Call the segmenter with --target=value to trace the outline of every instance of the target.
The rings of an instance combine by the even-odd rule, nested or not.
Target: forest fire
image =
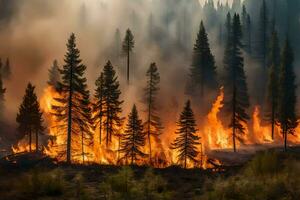
[[[224,95],[223,88],[221,88],[220,93],[213,104],[211,109],[207,116],[206,115],[205,123],[202,128],[200,126],[198,135],[201,137],[201,144],[197,147],[199,152],[200,152],[197,158],[198,162],[188,161],[187,166],[188,168],[194,167],[211,168],[221,164],[218,160],[214,160],[214,165],[212,165],[211,161],[207,154],[210,150],[232,149],[232,134],[230,129],[223,125],[222,121],[219,115],[223,106]],[[73,158],[71,159],[76,163],[92,163],[116,165],[122,164],[126,164],[127,161],[119,161],[120,155],[120,142],[119,137],[113,137],[111,144],[108,149],[103,141],[100,145],[99,139],[99,127],[94,130],[91,130],[94,138],[93,144],[86,146],[75,146],[81,143],[76,142],[72,143],[74,146]],[[59,131],[59,125],[52,111],[52,105],[56,103],[55,98],[59,96],[59,94],[53,87],[49,86],[44,90],[44,94],[40,100],[40,104],[45,115],[46,121],[49,126],[49,138],[47,144],[43,149],[44,154],[57,159],[60,161],[65,161],[66,137],[66,132]],[[265,144],[278,144],[282,139],[278,125],[276,128],[276,133],[275,140],[272,140],[270,133],[270,126],[262,125],[260,117],[260,110],[258,106],[255,106],[252,118],[252,126],[247,132],[246,136],[243,137],[243,141],[239,142],[238,146],[244,145]],[[171,151],[167,143],[161,142],[159,143],[153,143],[154,151],[152,165],[159,168],[169,166],[176,163],[177,154],[175,151]],[[28,138],[24,138],[17,143],[17,145],[12,147],[13,153],[29,152]],[[290,136],[289,141],[295,144],[300,143],[299,138]],[[148,157],[145,158],[136,163],[140,165],[149,164]],[[148,153],[149,149],[146,144],[143,151]],[[163,133],[168,134],[173,138],[174,134],[175,133]],[[166,130],[176,130],[173,128],[167,127]],[[32,150],[34,150],[36,146],[32,145]],[[81,138],[76,138],[76,140],[81,140]],[[120,130],[122,133],[124,130]]]

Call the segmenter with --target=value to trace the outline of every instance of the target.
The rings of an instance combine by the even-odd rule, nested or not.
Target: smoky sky
[[[72,32],[76,34],[78,47],[80,51],[83,62],[87,67],[86,75],[91,93],[93,93],[95,81],[106,62],[110,59],[117,70],[121,86],[124,103],[124,117],[128,112],[134,102],[142,112],[141,97],[145,83],[145,73],[150,64],[155,61],[158,66],[161,76],[161,94],[160,99],[162,109],[167,116],[173,115],[171,121],[175,121],[187,97],[184,92],[191,62],[191,54],[197,31],[201,20],[205,20],[205,16],[197,9],[204,1],[192,0],[185,1],[175,0],[49,0],[0,0],[0,4],[6,5],[2,7],[6,12],[0,16],[0,55],[2,59],[10,58],[12,69],[12,78],[4,83],[7,89],[6,100],[7,118],[11,121],[15,121],[15,116],[24,94],[27,83],[30,82],[35,85],[39,98],[43,94],[43,90],[47,87],[48,71],[54,59],[57,59],[60,66],[64,64],[63,60],[66,49],[66,42]],[[132,59],[132,83],[130,87],[126,86],[124,79],[124,72],[126,65],[126,59],[121,55],[116,59],[113,54],[121,49],[116,49],[116,29],[120,30],[122,41],[127,28],[131,29],[135,37],[135,46]],[[216,42],[218,30],[213,28],[209,33],[210,43],[217,62],[218,70],[222,69],[223,51]],[[246,69],[249,86],[254,75],[250,71],[257,63],[246,56]],[[155,44],[147,45],[149,37],[149,24],[152,15]]]

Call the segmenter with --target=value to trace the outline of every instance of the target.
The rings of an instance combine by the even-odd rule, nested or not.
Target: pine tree
[[[11,77],[11,70],[9,58],[7,58],[5,64],[2,68],[2,78],[6,80],[9,80]]]
[[[121,34],[119,29],[116,29],[115,36],[115,58],[118,63],[119,61],[119,59],[121,55]]]
[[[138,112],[136,106],[134,105],[131,112],[128,117],[128,121],[126,127],[125,132],[122,138],[120,152],[125,154],[122,158],[123,160],[125,157],[126,161],[129,157],[131,160],[131,165],[135,163],[140,159],[138,158],[142,158],[146,156],[146,154],[142,152],[141,148],[144,147],[145,143],[145,135],[143,131],[143,127],[142,122],[139,118]]]
[[[228,11],[226,18],[226,24],[225,22],[226,31],[226,44],[229,42],[231,34],[231,27],[232,29],[231,24],[232,24],[231,19],[231,15]]]
[[[287,39],[284,46],[281,57],[280,75],[279,82],[279,98],[278,111],[279,115],[278,116],[281,129],[284,139],[284,146],[285,152],[287,149],[287,142],[288,134],[294,134],[296,128],[298,124],[298,119],[296,113],[296,105],[297,101],[296,90],[296,76],[294,72],[293,66],[294,58],[293,51]]]
[[[91,118],[89,96],[89,92],[87,89],[86,78],[84,77],[84,73],[86,69],[86,66],[82,64],[82,60],[80,58],[80,52],[76,45],[76,38],[73,32],[68,40],[67,47],[67,52],[64,59],[65,63],[62,69],[60,69],[61,78],[62,80],[58,84],[59,89],[60,93],[60,97],[55,99],[59,105],[52,105],[54,112],[53,114],[55,115],[59,124],[63,124],[58,127],[64,134],[66,131],[66,161],[70,164],[72,160],[72,151],[81,151],[78,149],[73,149],[72,144],[81,141],[81,146],[84,139],[89,138],[91,141],[91,134],[89,128],[91,122]],[[82,147],[82,154],[84,154]]]
[[[259,97],[258,101],[261,102],[261,100],[265,99],[265,92],[266,86],[265,81],[263,81],[267,76],[267,62],[268,42],[268,29],[269,25],[268,18],[268,14],[266,2],[267,1],[263,0],[260,11],[259,22],[258,42],[257,48],[258,58],[261,64],[262,68],[260,74],[260,78],[262,81],[262,83],[260,87],[264,89],[261,90],[261,94],[259,94],[258,99]]]
[[[276,112],[277,114],[278,98],[278,94],[279,96],[278,90],[279,86],[278,84],[279,76],[280,56],[280,50],[279,43],[276,30],[274,31],[272,35],[270,48],[269,49],[268,61],[269,71],[268,87],[267,104],[268,111],[267,112],[267,119],[271,124],[271,131],[272,139],[274,139],[274,134],[275,124],[277,119]]]
[[[236,152],[236,139],[241,139],[236,131],[239,131],[239,134],[244,134],[245,130],[242,123],[246,123],[249,118],[248,113],[247,115],[246,110],[249,106],[249,101],[248,92],[245,73],[244,70],[244,63],[241,50],[242,46],[241,40],[242,36],[240,18],[238,14],[235,14],[232,21],[231,35],[226,47],[225,51],[224,62],[225,71],[224,80],[225,104],[224,108],[231,116],[231,122],[229,126],[232,129],[233,147],[234,152]]]
[[[121,92],[119,88],[119,83],[117,79],[116,72],[113,67],[110,61],[108,61],[106,65],[105,64],[103,73],[104,77],[104,86],[103,84],[104,89],[103,94],[105,103],[103,112],[104,114],[104,130],[106,133],[106,146],[108,147],[110,142],[112,141],[112,136],[117,134],[123,122],[123,118],[120,117],[122,110],[121,105],[124,103],[120,99]]]
[[[36,133],[35,134],[36,144],[36,150],[38,153],[39,149],[38,136],[43,133],[44,128],[42,124],[43,123],[42,114],[39,103],[37,97],[35,93],[35,87],[30,83],[29,83],[26,89],[25,95],[24,95],[22,104],[20,105],[18,114],[17,115],[16,120],[19,125],[18,126],[18,130],[22,137],[27,136],[28,134],[29,140],[29,150],[31,153],[32,149],[32,134]]]
[[[99,128],[99,144],[103,143],[102,142],[102,132],[103,128],[104,110],[105,106],[104,93],[104,76],[103,71],[96,81],[95,86],[96,84],[95,94],[94,96],[95,102],[93,105],[93,110],[94,116],[93,121],[94,119],[94,125]]]
[[[6,89],[4,87],[2,77],[3,77],[2,74],[2,64],[0,59],[0,124],[2,121],[4,116],[4,112],[5,104],[4,106],[5,99],[5,95]],[[1,123],[0,125],[1,127]]]
[[[195,162],[197,161],[196,158],[199,153],[196,146],[200,144],[199,142],[200,138],[196,135],[197,131],[197,127],[196,122],[194,118],[194,114],[191,108],[191,106],[190,101],[187,101],[185,105],[184,109],[180,116],[180,118],[177,123],[178,128],[176,132],[175,132],[177,136],[175,140],[171,145],[171,149],[177,150],[178,154],[178,162],[180,162],[184,167],[185,169],[187,166],[187,161],[189,160]]]
[[[48,70],[48,77],[49,75],[48,85],[53,87],[54,88],[58,89],[58,83],[61,81],[59,68],[57,60],[54,60],[53,63],[52,67]]]
[[[130,54],[133,50],[135,44],[134,37],[130,29],[127,29],[126,34],[124,39],[122,48],[124,53],[127,57],[127,82],[129,85],[130,79]]]
[[[199,33],[198,33],[195,45],[194,46],[192,66],[190,70],[191,82],[191,84],[189,93],[195,96],[196,90],[197,92],[199,88],[200,94],[200,96],[202,99],[207,90],[213,89],[213,90],[217,89],[216,70],[215,60],[214,57],[211,52],[207,34],[204,26],[202,21],[201,21]]]
[[[161,135],[163,127],[162,127],[160,118],[157,114],[156,99],[157,94],[159,90],[160,75],[159,74],[158,69],[155,63],[152,63],[149,68],[146,74],[147,78],[147,86],[145,89],[145,97],[144,102],[146,107],[147,119],[147,120],[144,125],[146,128],[147,137],[149,149],[149,158],[150,164],[152,161],[152,147],[151,143],[153,138],[155,142],[160,142],[159,135]]]
[[[252,52],[252,24],[250,15],[248,13],[247,18],[247,39],[248,53],[251,54]]]

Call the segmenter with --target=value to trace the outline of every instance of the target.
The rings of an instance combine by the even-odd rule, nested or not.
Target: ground
[[[218,171],[211,170],[191,169],[183,169],[175,166],[163,169],[152,169],[145,167],[128,167],[89,165],[88,166],[76,165],[69,166],[64,164],[55,164],[45,158],[34,163],[31,159],[20,158],[18,164],[5,164],[1,161],[0,180],[0,190],[1,200],[36,199],[83,199],[100,200],[104,199],[111,200],[126,199],[130,200],[139,199],[157,200],[162,199],[180,200],[183,199],[216,200],[220,199],[225,200],[253,199],[262,200],[268,199],[293,200],[299,200],[300,192],[300,155],[297,149],[288,153],[280,151],[267,151],[262,153],[258,153],[250,161],[238,166],[230,166]]]

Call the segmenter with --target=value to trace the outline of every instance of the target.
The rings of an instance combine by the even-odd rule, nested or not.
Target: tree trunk
[[[130,82],[130,51],[129,47],[130,49],[129,45],[129,41],[128,42],[127,58],[127,82],[128,86]]]
[[[81,140],[82,154],[82,159],[83,165],[85,161],[84,158],[84,134],[82,130],[81,135]]]
[[[283,132],[284,136],[284,151],[287,152],[287,129],[285,125],[284,128]]]
[[[71,164],[71,150],[72,132],[72,106],[73,88],[73,67],[71,66],[70,76],[69,87],[69,91],[68,108],[68,121],[67,138],[67,163],[70,164]]]
[[[32,152],[32,145],[31,147],[32,143],[32,131],[30,127],[29,138],[29,152]]]
[[[274,136],[275,122],[275,108],[274,103],[273,101],[272,110],[272,117],[271,121],[272,125],[271,123],[272,127],[271,128],[272,133],[271,137],[272,135],[272,140],[274,140]]]
[[[100,122],[99,127],[99,142],[101,146],[102,140],[102,116],[100,116],[99,124]],[[100,112],[102,112],[101,110]]]
[[[38,135],[38,131],[36,131],[36,153],[40,152],[39,151],[39,143],[38,138],[39,140]]]

